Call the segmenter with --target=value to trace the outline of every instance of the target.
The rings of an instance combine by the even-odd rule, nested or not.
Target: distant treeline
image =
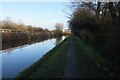
[[[2,29],[6,29],[11,30],[11,32],[7,31],[9,32],[3,32],[5,33],[1,32],[2,34],[2,42],[18,41],[23,40],[30,40],[34,39],[47,38],[61,36],[65,35],[69,35],[71,33],[67,30],[64,30],[63,24],[59,23],[56,23],[55,26],[55,30],[53,30],[43,29],[42,27],[38,27],[29,25],[27,25],[20,23],[16,23],[12,21],[8,18],[6,20],[0,21],[0,25],[2,25]]]
[[[80,37],[81,39],[96,45],[95,48],[99,47],[99,49],[104,53],[103,55],[107,57],[113,64],[113,66],[116,65],[114,66],[118,65],[118,61],[120,60],[120,56],[118,55],[120,46],[120,14],[120,1],[118,2],[73,2],[71,8],[72,6],[73,13],[74,14],[70,15],[70,20],[69,22],[70,28],[74,34]],[[116,69],[118,69],[117,67]]]

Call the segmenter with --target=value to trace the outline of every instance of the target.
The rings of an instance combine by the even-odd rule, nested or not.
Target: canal
[[[46,40],[44,40],[40,42],[38,42],[38,41],[31,44],[26,44],[19,46],[8,48],[5,48],[0,51],[0,56],[2,56],[2,77],[5,78],[15,78],[16,76],[17,75],[22,71],[27,68],[42,57],[45,54],[49,51],[54,47],[64,40],[65,38],[64,36],[60,38],[54,38]],[[8,45],[6,45],[6,47],[10,46]]]

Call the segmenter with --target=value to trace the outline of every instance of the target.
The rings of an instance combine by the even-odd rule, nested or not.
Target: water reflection
[[[45,40],[44,40],[41,42],[38,41],[26,43],[26,42],[22,45],[21,43],[17,43],[21,46],[17,46],[17,44],[12,44],[15,45],[12,49],[12,47],[7,49],[7,48],[4,50],[0,52],[1,53],[0,56],[2,55],[2,69],[3,71],[2,76],[5,78],[14,78],[17,74],[25,69],[41,58],[41,57],[54,47],[55,47],[55,45],[59,43],[64,39],[66,38],[64,37],[57,39],[56,38]]]
[[[57,37],[56,40],[56,44],[55,42],[56,45],[60,44],[61,40],[62,42],[62,37]]]
[[[61,37],[57,37],[56,39],[56,43],[55,44],[57,45],[61,43],[67,36],[63,36]]]
[[[34,44],[41,42],[43,42],[49,39],[47,37],[46,39],[42,39],[29,41],[23,41],[15,42],[11,42],[3,43],[2,48],[0,51],[0,53],[8,52],[6,53],[11,54],[11,51],[15,49],[22,49],[24,47]],[[63,40],[67,37],[65,36],[60,36],[62,37],[58,37],[54,38],[56,39],[55,45],[57,45],[61,43],[62,41]]]
[[[2,48],[0,50],[7,51],[14,50],[15,49],[24,47],[28,45],[35,44],[35,43],[44,41],[50,38],[45,38],[43,39],[32,40],[30,41],[31,40],[27,41],[27,40],[16,42],[10,42],[2,43]]]

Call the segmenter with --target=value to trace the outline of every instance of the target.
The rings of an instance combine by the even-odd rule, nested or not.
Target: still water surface
[[[5,50],[1,50],[0,52],[0,56],[2,56],[2,77],[5,78],[13,78],[17,75],[20,73],[18,72],[20,72],[27,68],[42,57],[45,54],[54,47],[55,47],[55,45],[59,44],[61,41],[65,39],[65,37],[61,37],[63,38],[56,38],[50,39],[40,42],[35,43],[30,45],[29,44],[22,46],[20,46],[18,47]]]

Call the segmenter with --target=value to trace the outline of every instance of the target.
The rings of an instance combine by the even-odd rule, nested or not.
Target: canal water
[[[16,76],[17,75],[22,71],[27,68],[42,57],[45,54],[49,51],[54,47],[57,45],[65,39],[64,35],[62,38],[56,38],[50,39],[40,42],[36,42],[32,44],[27,44],[11,48],[3,50],[0,51],[0,56],[2,56],[2,77],[5,78],[15,78]]]

